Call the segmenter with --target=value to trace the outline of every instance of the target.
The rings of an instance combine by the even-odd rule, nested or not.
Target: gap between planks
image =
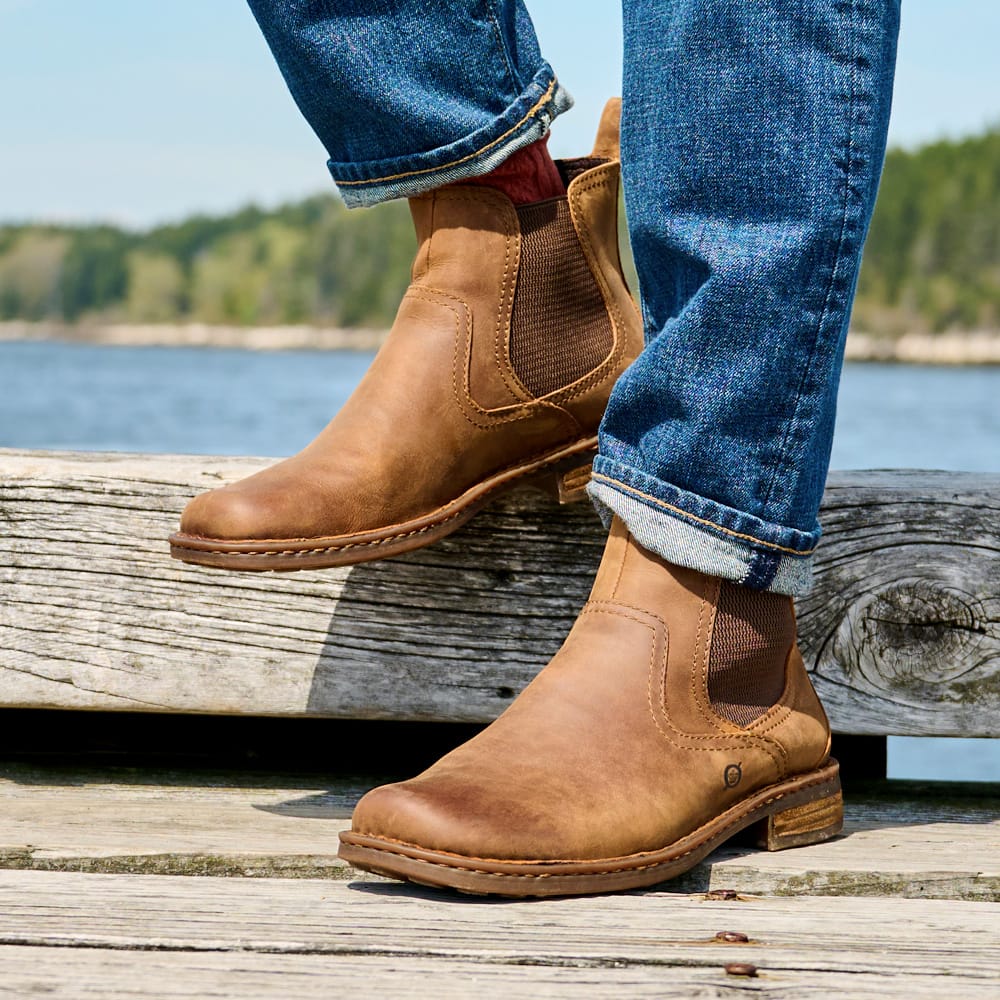
[[[57,996],[309,998],[358,990],[368,995],[608,996],[717,997],[743,987],[780,996],[993,998],[1000,973],[1000,906],[947,900],[741,897],[723,901],[663,891],[516,903],[483,900],[360,878],[351,883],[277,879],[245,880],[2,871],[0,877],[0,966],[0,996],[24,996],[38,991]],[[724,974],[727,962],[749,962],[759,968],[759,977],[743,981]],[[722,944],[713,940],[719,931],[738,931],[750,938],[747,944]]]
[[[357,875],[336,858],[339,831],[348,827],[351,809],[372,779],[301,782],[299,787],[280,786],[261,777],[198,779],[194,776],[145,774],[116,783],[108,772],[59,771],[9,764],[0,771],[0,795],[4,804],[0,835],[0,868],[107,873],[351,879]],[[878,794],[847,800],[845,836],[820,845],[773,853],[738,846],[724,847],[670,885],[686,892],[728,887],[757,894],[884,896],[1000,901],[1000,819],[993,798],[940,800],[895,798],[888,781]]]

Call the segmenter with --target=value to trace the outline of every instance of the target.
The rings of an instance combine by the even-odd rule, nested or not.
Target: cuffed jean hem
[[[347,207],[364,207],[399,198],[414,196],[444,185],[489,173],[513,153],[544,137],[555,117],[572,107],[573,99],[559,83],[549,65],[545,62],[519,97],[491,124],[451,144],[425,153],[386,160],[353,163],[328,161],[328,167]]]
[[[638,543],[667,561],[760,590],[800,597],[812,586],[813,554],[819,535],[771,524],[680,489],[599,455],[594,463],[593,477],[587,490],[607,527],[613,514],[619,516]]]

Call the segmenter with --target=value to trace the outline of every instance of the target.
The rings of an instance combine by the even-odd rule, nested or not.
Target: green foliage
[[[878,201],[865,251],[854,315],[856,325],[873,333],[900,334],[908,331],[927,332],[1000,328],[1000,128],[958,142],[942,141],[914,151],[892,150],[887,157]]]
[[[333,195],[320,195],[267,212],[252,206],[225,217],[197,216],[139,234],[109,227],[0,226],[0,319],[57,320],[127,320],[135,322],[201,322],[254,325],[307,324],[384,327],[390,324],[407,282],[415,245],[407,206],[401,202],[349,213]],[[1000,128],[959,142],[939,142],[914,151],[893,150],[888,154],[879,200],[866,249],[855,309],[855,325],[872,333],[1000,328]]]
[[[73,321],[87,313],[108,311],[111,307],[119,305],[128,295],[128,279],[127,254],[135,238],[115,228],[102,226],[76,230],[70,237],[68,248],[63,258],[59,286],[62,318]]]
[[[186,279],[181,263],[174,257],[165,253],[146,250],[134,250],[128,255],[126,264],[128,272],[126,307],[126,316],[131,321],[141,323],[170,322],[182,314],[186,300],[185,289]]]
[[[4,241],[6,245],[0,256],[0,319],[42,320],[60,312],[61,306],[60,286],[69,240],[66,236],[40,228],[20,228],[14,236]]]

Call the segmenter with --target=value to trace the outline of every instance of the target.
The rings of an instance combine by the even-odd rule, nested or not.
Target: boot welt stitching
[[[621,863],[634,858],[643,858],[668,850],[671,845],[652,851],[637,852],[633,854],[608,858],[554,859],[542,860],[487,858],[428,848],[411,842],[358,831],[350,831],[386,844],[426,851],[432,850],[443,858],[451,858],[484,863],[537,865]],[[534,873],[505,873],[467,868],[463,866],[410,857],[398,851],[387,851],[424,864],[489,875],[502,879],[517,878],[587,877],[629,871],[640,871],[681,860],[704,846],[702,842],[671,858],[644,865],[632,866],[628,865],[596,873]],[[792,794],[804,791],[831,781],[828,776],[815,778],[795,789],[779,793],[760,802],[757,808],[764,808],[778,802]],[[732,819],[716,831],[719,837],[745,820],[745,814]],[[710,826],[713,821],[709,820],[684,836],[695,836]],[[731,805],[726,811],[736,809],[754,796],[750,796]]]
[[[260,551],[255,549],[235,550],[223,550],[221,554],[230,555],[265,556],[272,555],[303,556],[362,547],[375,547],[389,542],[424,533],[439,527],[465,514],[468,509],[468,504],[453,513],[420,528],[362,542],[347,541],[308,549],[299,549]],[[534,475],[552,465],[579,454],[584,454],[596,447],[596,439],[592,439],[577,450],[542,461],[537,467],[526,471],[524,475]],[[507,482],[497,483],[485,490],[476,500],[481,500],[500,490],[513,488],[520,483],[515,479]],[[253,544],[287,543],[290,539],[255,539]],[[225,542],[225,539],[192,535],[187,537],[201,541]],[[173,543],[175,548],[182,548],[194,552],[201,552],[205,550],[184,546],[183,542]],[[498,476],[519,468],[516,464],[500,470],[493,475]],[[386,528],[403,527],[406,521]],[[529,464],[542,456],[536,456],[528,460]],[[348,539],[354,536],[343,536]]]
[[[439,527],[462,515],[464,510],[450,515],[442,520],[418,529],[364,542],[351,542],[308,549],[274,550],[225,550],[221,551],[215,550],[215,554],[237,557],[259,557],[278,556],[303,557],[330,552],[337,552],[360,548],[374,548],[397,540],[422,534]],[[213,551],[193,548],[182,543],[172,543],[175,548],[191,552]]]

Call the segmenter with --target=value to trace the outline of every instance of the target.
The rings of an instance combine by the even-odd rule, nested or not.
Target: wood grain
[[[0,872],[0,996],[25,996],[43,992],[58,996],[304,997],[339,995],[544,996],[602,996],[721,997],[746,989],[777,996],[993,998],[1000,969],[1000,906],[939,900],[821,898],[711,900],[700,894],[657,892],[509,904],[359,879],[353,883],[307,880],[78,875],[38,872]],[[730,962],[752,963],[760,971],[754,980],[727,976],[723,967]],[[714,935],[725,930],[746,934],[746,944],[718,943]]]
[[[357,878],[336,856],[338,831],[348,828],[353,805],[372,782],[360,779],[304,782],[293,788],[277,780],[237,773],[209,778],[189,774],[158,773],[147,768],[134,774],[45,769],[9,764],[0,769],[0,795],[4,813],[0,828],[0,868],[101,873],[230,875],[242,877]],[[738,845],[725,846],[670,886],[688,892],[724,887],[764,895],[841,895],[1000,901],[1000,816],[992,798],[918,799],[883,782],[876,794],[846,801],[845,836],[812,847],[769,853]]]
[[[408,556],[341,569],[291,574],[239,574],[188,567],[169,559],[165,541],[188,497],[268,465],[264,459],[0,452],[0,706],[475,721],[493,719],[556,650],[586,597],[602,548],[602,528],[587,503],[564,509],[529,491],[508,495],[448,540]],[[1000,735],[1000,477],[949,473],[836,473],[827,488],[815,590],[799,604],[803,652],[837,731],[870,734]]]

